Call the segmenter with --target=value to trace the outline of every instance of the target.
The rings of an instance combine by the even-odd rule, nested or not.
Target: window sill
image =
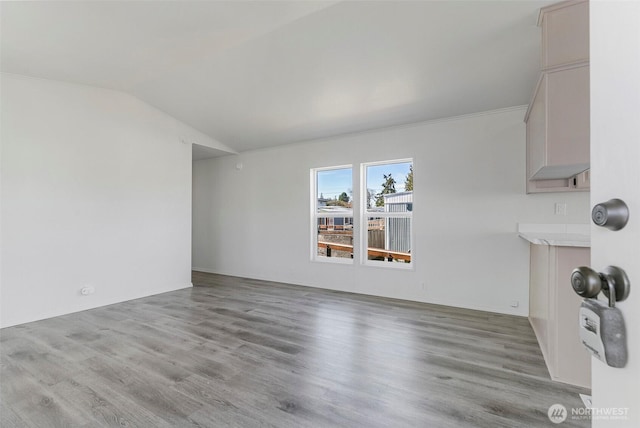
[[[363,261],[362,266],[378,268],[383,269],[412,271],[415,270],[415,265],[412,263],[403,263],[380,261],[370,261],[368,260],[364,262]]]
[[[352,265],[354,264],[354,260],[349,258],[342,258],[334,257],[336,258],[324,257],[315,257],[310,261],[315,262],[322,263],[335,264],[348,265]]]

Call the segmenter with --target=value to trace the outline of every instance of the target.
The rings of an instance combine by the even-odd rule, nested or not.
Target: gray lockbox
[[[579,334],[582,343],[589,352],[595,357],[612,367],[620,368],[626,365],[627,359],[626,330],[622,314],[618,308],[611,307],[605,302],[594,299],[585,299],[581,305],[579,313]]]
[[[584,298],[579,311],[579,335],[582,343],[592,355],[612,367],[620,368],[626,366],[627,358],[626,330],[622,312],[614,306],[616,302],[625,300],[630,292],[630,281],[623,269],[615,266],[608,266],[600,273],[583,266],[573,270],[571,277],[571,284],[575,292]],[[608,299],[608,304],[596,299],[601,291]]]

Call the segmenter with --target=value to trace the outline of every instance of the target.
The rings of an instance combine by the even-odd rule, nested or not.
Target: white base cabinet
[[[529,319],[540,345],[551,379],[561,382],[587,388],[591,388],[591,357],[583,347],[579,338],[579,309],[582,299],[575,294],[570,284],[570,276],[573,269],[579,266],[588,266],[590,262],[590,248],[541,245],[530,244],[530,298]]]

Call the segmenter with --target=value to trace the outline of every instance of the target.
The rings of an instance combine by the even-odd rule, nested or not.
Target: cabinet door
[[[557,264],[556,281],[557,285],[555,293],[557,320],[556,318],[556,333],[554,346],[556,380],[563,382],[588,388],[591,388],[591,356],[584,348],[579,337],[579,310],[582,300],[573,290],[570,284],[570,276],[573,269],[578,266],[588,266],[590,262],[590,249],[574,247],[557,247]]]
[[[543,9],[542,34],[542,65],[543,69],[589,60],[589,6],[587,1],[579,2],[553,5],[548,8]]]
[[[527,141],[527,164],[528,162],[527,180],[531,179],[536,172],[546,165],[546,116],[547,78],[546,73],[543,73],[536,92],[529,114],[526,125]]]
[[[590,160],[589,147],[590,137],[589,116],[590,112],[589,105],[589,66],[583,66],[570,69],[549,73],[547,77],[547,134],[546,155],[547,165],[558,165],[589,164]]]
[[[550,246],[530,244],[530,283],[529,316],[530,322],[538,340],[543,355],[548,366],[550,361],[549,348],[549,334],[550,304],[549,284],[550,280],[549,252]]]

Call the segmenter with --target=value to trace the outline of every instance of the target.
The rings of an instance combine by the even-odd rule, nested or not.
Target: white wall
[[[524,107],[482,114],[286,146],[194,162],[194,207],[193,266],[198,270],[369,294],[523,315],[528,313],[528,244],[516,236],[516,223],[587,223],[589,216],[588,193],[525,195],[525,144]],[[367,266],[310,262],[309,168],[385,160],[398,158],[414,158],[414,222],[415,240],[412,250],[416,270],[402,271]],[[554,216],[554,202],[568,203],[568,216]],[[519,308],[510,307],[511,301],[519,301]],[[241,170],[236,169],[237,162],[244,164]]]
[[[1,248],[0,325],[4,327],[190,286],[191,182],[191,144],[180,143],[180,139],[211,143],[207,137],[129,95],[99,88],[2,74],[1,156]],[[86,285],[95,286],[95,295],[81,296],[79,290]]]

